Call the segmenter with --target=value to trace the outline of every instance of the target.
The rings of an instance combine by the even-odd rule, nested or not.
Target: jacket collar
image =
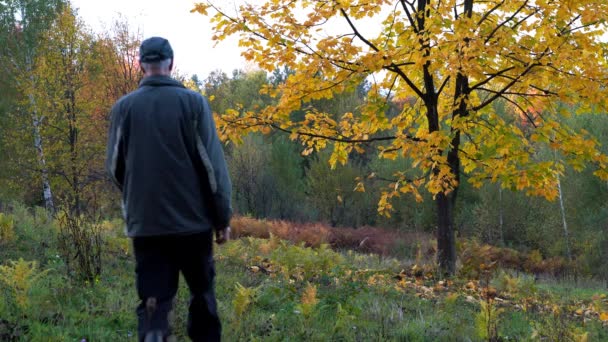
[[[142,79],[139,84],[139,87],[148,86],[172,86],[185,88],[182,83],[168,76],[157,75],[153,76],[149,76]]]

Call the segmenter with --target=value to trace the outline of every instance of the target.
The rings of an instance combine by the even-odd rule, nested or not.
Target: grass
[[[432,273],[432,268],[413,269],[403,261],[374,254],[362,254],[350,251],[337,252],[324,245],[312,248],[273,236],[267,239],[249,237],[232,241],[216,250],[216,290],[225,341],[480,341],[483,324],[477,318],[480,313],[484,290],[478,282],[460,279],[439,283]],[[25,306],[17,303],[15,286],[10,287],[5,279],[0,279],[0,341],[136,341],[134,266],[127,239],[122,236],[120,221],[104,223],[106,240],[102,275],[91,283],[83,284],[69,277],[56,243],[57,228],[44,215],[17,208],[13,214],[15,238],[0,244],[0,264],[8,266],[8,260],[38,261],[31,277],[16,278],[23,282],[31,281]],[[557,339],[599,341],[608,340],[608,329],[598,317],[598,313],[608,309],[602,289],[582,289],[564,300],[564,288],[560,283],[534,285],[531,277],[519,279],[516,275],[496,275],[491,284],[496,285],[500,300],[491,302],[503,311],[497,320],[499,341],[529,341]],[[174,321],[175,333],[180,341],[185,339],[185,325],[188,294],[185,285],[181,280]],[[578,316],[575,311],[581,306],[595,311]]]

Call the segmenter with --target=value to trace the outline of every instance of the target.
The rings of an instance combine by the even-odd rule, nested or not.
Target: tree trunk
[[[566,248],[566,255],[569,261],[572,261],[572,257],[570,247],[569,238],[569,234],[565,211],[565,207],[564,204],[560,178],[559,174],[556,174],[557,185],[558,189],[559,202],[560,206],[564,236]],[[557,162],[558,158],[557,155],[557,151],[554,150],[554,158]]]
[[[504,223],[503,202],[503,191],[502,186],[503,185],[499,184],[499,226],[500,242],[502,246],[505,246],[504,233]]]
[[[569,261],[572,261],[572,257],[570,247],[569,238],[569,234],[565,211],[560,178],[558,174],[557,177],[557,181],[559,200],[561,212],[564,235],[565,240],[567,257]]]
[[[453,223],[453,202],[449,195],[439,193],[436,198],[438,219],[437,238],[438,257],[439,270],[443,276],[450,276],[455,274],[456,268],[456,258],[455,237]]]
[[[43,192],[43,196],[46,210],[51,214],[55,214],[55,209],[48,172],[42,141],[42,137],[40,131],[41,119],[38,114],[35,97],[31,89],[28,95],[32,118],[34,139],[34,146],[36,150],[41,174]],[[32,69],[32,58],[29,56],[26,57],[26,69],[29,75],[31,87],[35,87],[35,81]]]
[[[35,109],[33,109],[32,116],[34,132],[34,143],[37,153],[40,169],[42,181],[43,195],[46,209],[49,213],[53,214],[55,210],[51,188],[48,174],[48,170],[46,166],[46,162],[42,143],[42,139],[40,131],[40,119],[37,114]],[[33,95],[30,94],[30,102],[34,101],[33,99]]]

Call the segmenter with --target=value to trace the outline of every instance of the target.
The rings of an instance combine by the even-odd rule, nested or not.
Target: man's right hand
[[[231,229],[229,226],[222,229],[217,229],[216,232],[216,243],[218,244],[222,244],[231,239],[230,238]]]

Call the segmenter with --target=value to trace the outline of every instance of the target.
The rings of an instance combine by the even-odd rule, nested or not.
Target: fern
[[[9,266],[0,266],[0,278],[8,287],[14,296],[15,302],[19,308],[26,309],[29,305],[29,292],[34,283],[46,274],[49,270],[38,272],[38,265],[36,261],[26,261],[21,258],[17,261],[8,260]]]
[[[480,312],[476,316],[475,322],[477,330],[479,337],[485,340],[490,341],[498,341],[498,324],[500,316],[504,310],[497,308],[493,300],[489,299],[490,300],[482,301],[480,303]]]
[[[234,310],[237,317],[241,317],[245,313],[247,309],[254,300],[257,295],[259,291],[259,287],[257,288],[249,288],[245,287],[238,282],[235,287],[236,287],[236,292],[233,301]]]
[[[317,295],[317,289],[313,284],[308,283],[303,293],[301,298],[301,302],[299,306],[302,312],[305,317],[309,317],[315,308],[318,302]]]

